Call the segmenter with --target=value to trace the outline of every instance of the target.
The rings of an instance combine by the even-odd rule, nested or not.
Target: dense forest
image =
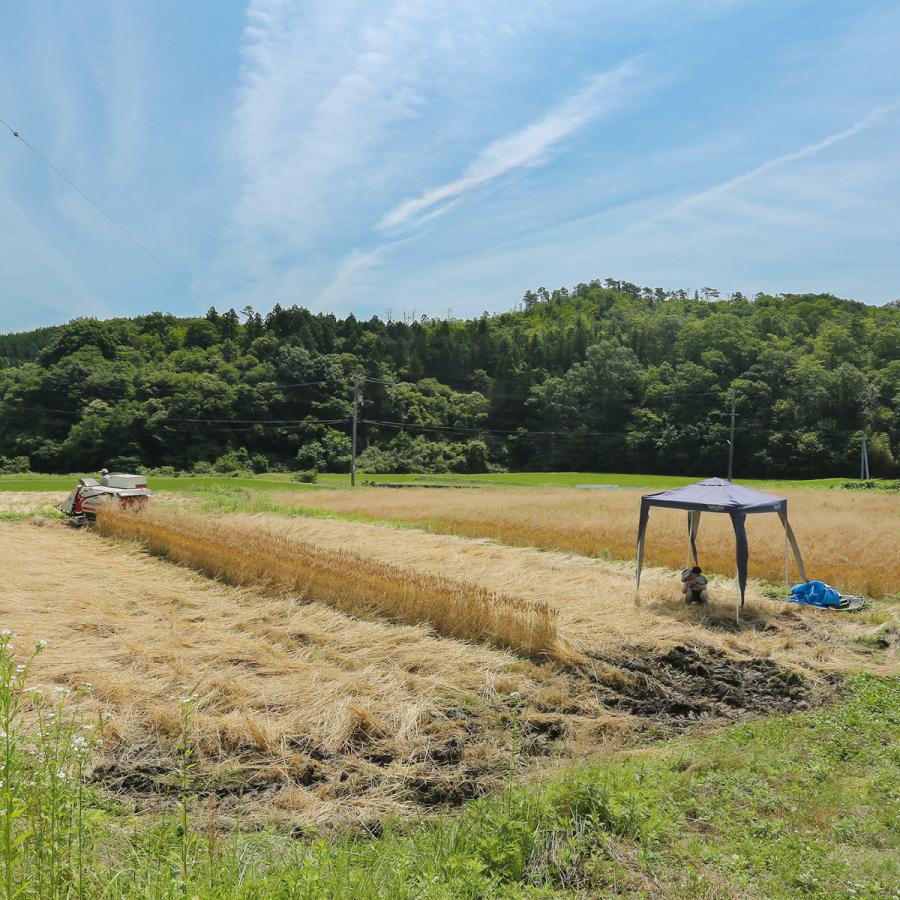
[[[725,474],[732,395],[736,413],[734,473],[739,476],[815,477],[858,473],[861,438],[867,433],[873,475],[896,476],[900,459],[900,301],[878,308],[828,295],[727,296],[708,288],[694,296],[605,279],[567,289],[529,291],[513,311],[470,320],[362,321],[277,306],[265,318],[249,308],[187,319],[156,312],[134,319],[76,319],[66,325],[0,336],[0,464],[5,470],[64,471],[171,467],[180,471],[348,470],[354,383],[359,383],[360,468],[369,472],[474,472],[509,469]]]

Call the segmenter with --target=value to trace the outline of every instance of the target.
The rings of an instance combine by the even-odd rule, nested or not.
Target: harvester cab
[[[146,478],[140,475],[126,474],[104,474],[101,483],[95,479],[86,477],[79,479],[79,483],[59,506],[60,511],[77,522],[81,523],[93,521],[96,517],[97,511],[106,505],[115,504],[120,508],[139,509],[148,505],[152,493],[147,487]]]

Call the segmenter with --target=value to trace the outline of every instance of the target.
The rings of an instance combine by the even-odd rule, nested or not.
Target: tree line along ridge
[[[360,469],[375,472],[473,472],[519,470],[629,471],[668,474],[721,474],[727,455],[732,391],[736,408],[735,473],[745,477],[819,477],[857,472],[862,435],[867,436],[872,474],[884,477],[900,475],[900,302],[877,307],[820,293],[721,297],[710,287],[697,294],[646,288],[607,279],[567,289],[528,291],[514,310],[470,319],[361,320],[277,305],[269,314],[209,310],[205,317],[181,318],[161,313],[102,321],[86,318],[25,333],[0,335],[0,468],[51,472],[113,467],[164,467],[193,472],[308,469],[348,471],[354,378],[363,378],[359,421]]]

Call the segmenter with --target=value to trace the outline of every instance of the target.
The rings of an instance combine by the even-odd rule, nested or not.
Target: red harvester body
[[[148,505],[152,493],[147,487],[145,477],[137,475],[112,474],[104,477],[104,483],[100,483],[92,478],[81,478],[78,485],[58,507],[64,514],[78,521],[93,521],[99,509],[114,502],[119,508],[140,508]]]

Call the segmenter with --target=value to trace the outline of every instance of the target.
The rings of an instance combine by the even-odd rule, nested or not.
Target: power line
[[[263,382],[253,384],[243,381],[234,384],[223,382],[227,387],[236,387],[241,386],[253,388],[259,390],[274,390],[289,389],[301,387],[315,387],[325,384],[332,383],[333,379],[325,379],[314,382],[301,382],[285,384],[278,384]],[[137,388],[141,392],[150,394],[150,392],[161,393],[177,392],[181,387],[176,384],[167,384],[162,386],[150,385],[142,385]],[[319,391],[320,395],[325,396],[323,392]],[[152,395],[146,399],[154,399]]]
[[[350,420],[345,419],[305,421],[292,424],[270,423],[272,424],[259,423],[250,427],[239,427],[227,426],[219,428],[175,428],[165,424],[161,427],[174,434],[199,434],[222,433],[253,432],[260,428],[266,428],[275,429],[280,432],[299,429],[315,425],[328,425],[345,424]]]
[[[151,413],[150,419],[155,423],[165,423],[169,422],[184,423],[253,425],[292,426],[301,427],[307,425],[334,424],[348,422],[348,417],[328,419],[311,419],[305,418],[283,419],[251,419],[192,417],[155,416]],[[85,410],[67,410],[36,406],[25,406],[25,411],[49,413],[56,415],[64,415],[79,418],[83,417]],[[21,408],[14,411],[20,412]]]
[[[440,425],[420,425],[412,423],[408,423],[363,419],[363,423],[371,425],[401,429],[409,428],[438,433],[465,433],[488,434],[500,436],[515,435],[519,433],[518,429],[501,429],[460,427]],[[613,431],[588,431],[584,432],[566,431],[535,431],[526,429],[522,431],[522,437],[537,436],[561,436],[584,437],[609,436],[625,436],[631,432]]]
[[[495,392],[489,388],[484,390],[472,387],[469,393],[480,393],[487,399],[492,400],[497,398],[510,399],[530,399],[534,397],[532,393],[517,393]],[[678,399],[694,399],[708,397],[720,398],[728,393],[728,387],[720,390],[710,391],[698,391],[678,394]],[[403,383],[418,386],[418,382],[411,382],[365,377],[366,382],[396,387]],[[639,390],[632,393],[608,393],[603,395],[603,399],[637,400],[636,394]],[[467,379],[445,377],[429,376],[427,380],[434,380],[443,386],[450,387],[445,381],[454,381],[460,383],[465,383]],[[640,401],[640,405],[650,405],[647,399]],[[540,387],[546,382],[538,382],[531,388]]]
[[[0,117],[0,123],[9,131],[12,136],[23,144],[105,218],[118,229],[131,241],[166,271],[173,278],[205,304],[209,303],[201,294],[185,281],[171,268],[134,235],[122,224],[89,196],[21,134]]]
[[[412,429],[437,433],[465,433],[504,436],[521,434],[522,438],[534,436],[585,437],[623,436],[644,433],[653,434],[643,429],[628,431],[589,431],[533,430],[524,425],[505,429],[486,427],[455,426],[439,424],[427,425],[415,423],[359,418],[359,423],[373,426],[400,429]],[[155,416],[151,414],[152,423],[189,423],[233,426],[238,425],[283,427],[302,427],[316,425],[344,424],[351,421],[350,416],[322,419],[299,418],[285,419],[256,419],[196,417]],[[80,410],[61,409],[29,404],[10,411],[18,413],[23,411],[68,416],[76,418],[83,417],[86,407]],[[824,430],[830,434],[857,434],[860,429],[829,429]],[[743,433],[753,431],[755,427],[737,425],[735,431]],[[103,402],[116,403],[118,399]]]
[[[331,424],[348,421],[346,417],[341,418],[317,420],[303,419],[247,419],[166,417],[155,418],[155,421],[162,422],[197,423],[206,424],[267,425],[285,426],[290,425],[298,426],[318,424]]]

